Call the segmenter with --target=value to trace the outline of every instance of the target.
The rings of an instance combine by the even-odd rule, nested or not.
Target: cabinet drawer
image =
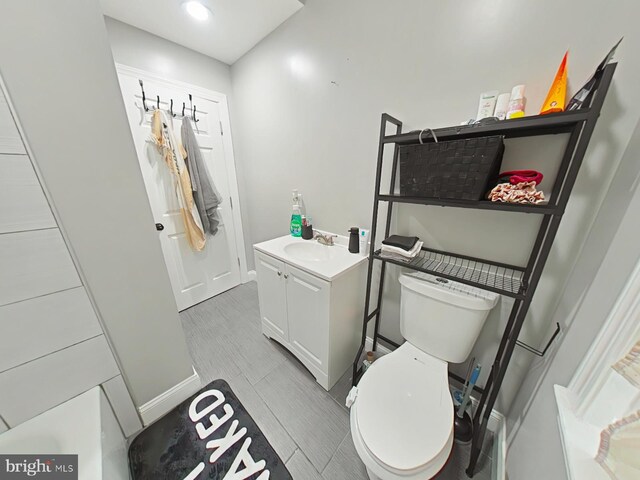
[[[4,95],[1,89],[0,91],[0,154],[4,153],[9,154],[26,154],[24,146]]]

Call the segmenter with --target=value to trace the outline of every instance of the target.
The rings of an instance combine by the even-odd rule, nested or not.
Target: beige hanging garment
[[[640,478],[640,411],[639,411],[610,425],[601,432],[601,436],[600,445],[596,460],[613,480],[636,480]]]
[[[159,150],[176,181],[176,192],[185,228],[186,236],[191,247],[197,251],[203,251],[205,244],[205,236],[203,228],[193,197],[189,175],[184,159],[184,150],[176,138],[166,113],[160,110],[155,110],[152,119],[152,134],[151,138]]]

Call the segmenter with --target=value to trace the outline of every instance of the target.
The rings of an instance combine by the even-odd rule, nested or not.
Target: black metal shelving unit
[[[398,163],[399,146],[418,143],[421,132],[402,133],[402,122],[387,114],[382,115],[380,131],[368,268],[368,273],[361,345],[353,364],[353,385],[357,384],[363,372],[360,361],[365,346],[368,323],[374,319],[373,350],[381,340],[393,347],[400,346],[379,333],[386,263],[391,263],[406,268],[428,273],[491,291],[514,298],[514,303],[488,378],[484,387],[475,389],[481,396],[473,417],[474,431],[469,464],[466,473],[470,478],[474,474],[489,419],[515,347],[520,344],[518,337],[538,284],[563,215],[617,65],[613,63],[605,67],[588,107],[579,110],[507,120],[491,124],[449,127],[434,130],[439,141],[491,135],[503,135],[508,138],[557,134],[569,134],[569,139],[560,164],[548,205],[526,205],[495,203],[488,201],[462,201],[401,196],[394,193]],[[467,208],[543,215],[538,233],[526,266],[516,266],[423,247],[420,255],[408,263],[386,258],[376,248],[376,240],[379,206],[382,201],[388,204],[384,238],[389,237],[394,203],[409,203],[444,207]],[[380,194],[385,145],[394,145],[389,194]],[[371,311],[371,298],[374,265],[381,261],[376,307]],[[396,126],[396,134],[386,135],[387,123]],[[423,136],[423,141],[433,141],[433,136]],[[537,350],[524,346],[532,353],[540,354]],[[450,373],[451,377],[461,382],[460,377]]]

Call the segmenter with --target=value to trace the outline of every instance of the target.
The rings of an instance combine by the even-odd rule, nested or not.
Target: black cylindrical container
[[[349,231],[350,233],[348,250],[352,253],[359,253],[359,227],[351,227]]]
[[[302,238],[306,240],[314,239],[313,238],[313,228],[311,224],[307,224],[302,226]]]

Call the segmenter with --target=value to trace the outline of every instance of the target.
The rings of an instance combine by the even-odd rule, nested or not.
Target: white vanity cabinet
[[[335,384],[352,364],[360,344],[360,340],[364,301],[365,262],[361,259],[349,269],[328,280],[322,278],[287,261],[270,255],[256,249],[255,256],[262,329],[264,335],[282,344],[298,358],[315,377],[319,384],[328,390]]]

